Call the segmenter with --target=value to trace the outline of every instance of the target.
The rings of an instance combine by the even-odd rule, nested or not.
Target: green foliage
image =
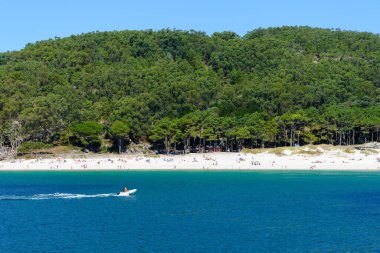
[[[103,130],[103,126],[100,124],[96,122],[90,121],[86,121],[88,122],[85,122],[74,124],[71,127],[72,134],[69,140],[72,144],[94,151],[98,151],[101,145],[101,140],[99,135],[101,134]]]
[[[88,122],[76,123],[78,124],[73,124],[71,128],[72,132],[77,135],[82,136],[99,135],[103,130],[103,126],[100,124],[96,122],[90,121],[86,121]]]
[[[25,142],[23,143],[22,143],[19,149],[20,154],[21,153],[25,153],[40,149],[48,149],[53,147],[53,145],[52,144],[48,144],[40,142]]]
[[[119,120],[115,122],[114,122],[111,127],[110,129],[110,133],[117,138],[123,138],[127,137],[130,131],[131,130],[127,124]]]
[[[119,120],[115,122],[112,125],[110,129],[110,133],[114,139],[118,142],[119,149],[119,153],[121,153],[124,139],[128,138],[129,134],[131,130],[127,124],[124,122]]]
[[[99,150],[102,136],[110,136],[121,152],[121,142],[149,140],[159,149],[174,150],[179,149],[204,151],[208,149],[236,150],[243,147],[288,146],[308,144],[355,144],[379,139],[380,118],[380,38],[375,34],[305,27],[282,27],[254,30],[241,37],[233,32],[220,32],[209,36],[202,32],[180,30],[99,32],[61,38],[29,44],[22,50],[0,54],[0,135],[6,145],[12,145],[12,122],[19,122],[18,140],[51,143],[72,144],[93,150]]]

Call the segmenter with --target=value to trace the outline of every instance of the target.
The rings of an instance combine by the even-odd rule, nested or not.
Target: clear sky
[[[198,0],[184,1],[164,0],[57,0],[0,0],[0,52],[22,49],[26,43],[57,37],[63,37],[84,32],[135,29],[141,30],[150,29],[174,28],[187,30],[191,29],[204,31],[210,34],[216,31],[233,30],[241,35],[255,28],[289,25],[306,25],[314,27],[333,28],[340,28],[344,30],[366,31],[380,34],[380,0],[250,0],[220,0],[216,1]]]

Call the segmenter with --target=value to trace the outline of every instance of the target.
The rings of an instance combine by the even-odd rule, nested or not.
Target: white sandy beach
[[[0,170],[18,170],[22,171],[33,170],[133,170],[359,170],[380,170],[380,155],[376,152],[372,154],[367,154],[357,150],[350,153],[345,153],[340,150],[335,150],[325,151],[318,155],[293,154],[291,150],[285,150],[279,155],[267,152],[257,154],[245,153],[215,153],[199,154],[177,155],[172,156],[166,155],[154,156],[132,155],[104,155],[90,156],[86,158],[78,158],[62,157],[51,159],[20,159],[0,162]]]

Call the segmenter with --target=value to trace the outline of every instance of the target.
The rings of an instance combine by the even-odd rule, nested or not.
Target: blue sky
[[[155,1],[151,0],[60,0],[0,0],[0,52],[22,49],[26,43],[57,37],[63,37],[84,32],[135,29],[142,30],[149,29],[174,28],[187,30],[191,29],[204,31],[210,34],[214,32],[227,30],[234,31],[242,35],[251,30],[260,27],[270,27],[288,25],[306,25],[314,27],[333,28],[340,28],[344,30],[366,31],[380,34],[380,0],[317,0],[312,1],[290,0],[251,0],[217,1],[197,0],[187,1],[159,0]]]

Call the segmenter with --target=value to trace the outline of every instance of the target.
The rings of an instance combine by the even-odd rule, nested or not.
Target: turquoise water
[[[193,171],[180,172],[158,171],[136,171],[116,172],[0,172],[0,252],[380,252],[380,174],[367,172],[280,172],[220,171],[215,172]],[[138,192],[132,197],[115,197],[114,193],[121,190],[124,183],[130,188],[137,188]]]

